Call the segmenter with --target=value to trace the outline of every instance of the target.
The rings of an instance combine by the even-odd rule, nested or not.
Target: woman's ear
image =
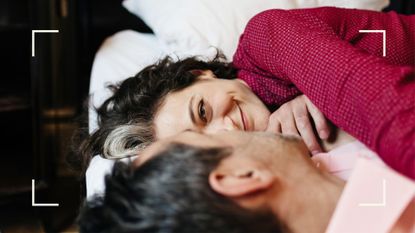
[[[271,173],[264,168],[251,167],[248,165],[244,167],[239,166],[235,166],[231,169],[221,169],[219,167],[210,173],[209,178],[209,183],[212,189],[218,193],[228,197],[237,198],[235,197],[240,197],[255,193],[269,189],[272,185],[274,179]]]
[[[241,83],[250,89],[252,88],[243,80],[238,78],[236,79],[235,80]]]
[[[203,80],[203,79],[207,80],[205,79],[215,79],[216,77],[212,71],[210,70],[196,70],[200,72],[200,76],[199,74],[198,78]]]

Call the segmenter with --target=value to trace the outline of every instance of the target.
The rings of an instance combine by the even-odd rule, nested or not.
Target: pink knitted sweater
[[[393,12],[387,13],[324,7],[324,8],[293,10],[271,10],[260,13],[249,22],[241,38],[233,63],[239,70],[238,77],[246,81],[257,95],[269,106],[278,106],[302,93],[308,96],[317,107],[336,125],[351,134],[379,154],[388,165],[415,180],[415,28],[415,16],[403,16]],[[383,44],[382,33],[360,33],[359,30],[386,30],[386,56],[383,58]]]

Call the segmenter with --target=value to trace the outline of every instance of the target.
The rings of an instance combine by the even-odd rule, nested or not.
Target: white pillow
[[[91,104],[96,107],[100,106],[111,94],[106,86],[109,84],[115,84],[137,73],[146,66],[152,64],[165,55],[163,51],[165,50],[160,44],[154,34],[149,34],[141,33],[130,30],[126,30],[117,33],[105,40],[99,49],[95,56],[91,73],[90,88]],[[97,194],[102,194],[105,188],[104,179],[105,175],[110,173],[115,161],[111,160],[105,159],[97,155],[92,159],[86,172],[86,189],[87,199]],[[89,109],[89,129],[90,133],[97,129],[97,114],[91,106]],[[129,157],[123,160],[129,162]]]
[[[112,94],[107,87],[108,84],[115,84],[122,81],[127,78],[133,76],[146,66],[152,64],[165,55],[163,51],[166,50],[161,45],[155,35],[153,34],[140,33],[132,30],[126,30],[117,33],[106,39],[101,46],[95,56],[91,72],[90,87],[91,102],[93,106],[98,107]],[[96,114],[95,110],[90,107],[89,118],[89,129],[90,133],[97,129]]]
[[[236,49],[239,37],[250,18],[262,11],[269,9],[278,8],[282,9],[305,8],[324,6],[333,6],[349,8],[367,9],[379,11],[389,4],[389,0],[124,0],[123,4],[125,8],[142,19],[154,32],[159,39],[164,43],[169,50],[168,53],[175,53],[180,56],[191,55],[210,55],[216,50],[212,47],[220,48],[230,61]]]

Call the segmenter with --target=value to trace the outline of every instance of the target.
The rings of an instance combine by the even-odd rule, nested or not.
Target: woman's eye
[[[205,123],[207,123],[207,119],[206,114],[205,104],[203,100],[202,99],[199,103],[198,110],[199,118]]]

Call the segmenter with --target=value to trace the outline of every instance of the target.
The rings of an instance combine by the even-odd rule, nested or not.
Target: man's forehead
[[[151,158],[158,154],[172,144],[177,143],[185,144],[193,146],[198,146],[205,147],[216,146],[220,145],[220,141],[215,140],[214,138],[209,135],[205,135],[200,133],[186,131],[170,137],[163,139],[157,141],[153,143],[140,153],[140,154],[134,162],[134,166],[139,166],[146,161]]]
[[[141,153],[134,162],[134,166],[139,166],[146,161],[163,151],[170,145],[174,143],[186,144],[187,145],[199,147],[231,147],[235,149],[239,148],[244,150],[249,149],[257,150],[262,149],[270,149],[267,147],[273,147],[275,144],[276,135],[275,134],[256,132],[235,132],[237,131],[229,132],[224,132],[217,134],[211,135],[190,131],[186,131],[171,137],[156,141],[144,150]]]

